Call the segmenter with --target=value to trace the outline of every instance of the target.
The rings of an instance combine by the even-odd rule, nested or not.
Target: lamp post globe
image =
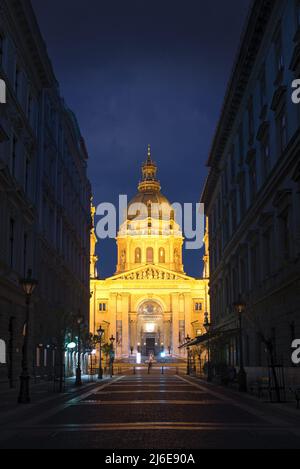
[[[103,375],[102,360],[102,338],[104,333],[104,329],[100,325],[99,329],[97,331],[99,343],[99,364],[98,379],[103,379]]]
[[[38,283],[37,281],[32,278],[32,272],[29,268],[27,275],[27,277],[20,280],[20,284],[22,287],[25,295],[26,301],[26,318],[24,323],[23,334],[22,359],[22,370],[20,378],[20,389],[18,399],[19,403],[30,403],[29,382],[30,378],[29,374],[28,365],[28,348],[29,336],[30,314],[30,305],[31,297]]]

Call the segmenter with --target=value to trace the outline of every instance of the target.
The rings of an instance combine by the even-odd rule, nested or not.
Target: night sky
[[[158,163],[162,192],[173,202],[199,202],[207,171],[205,166],[246,16],[251,0],[154,0],[150,1],[138,0],[32,0],[42,34],[45,39],[62,95],[71,109],[76,113],[89,153],[89,175],[92,185],[95,205],[103,201],[116,203],[120,194],[128,194],[129,199],[136,193],[141,164],[146,158],[147,144],[151,143],[153,159]],[[101,278],[114,274],[116,262],[115,240],[105,240],[98,244],[99,263],[98,268]],[[202,274],[202,251],[184,251],[185,270],[188,274],[198,277]]]

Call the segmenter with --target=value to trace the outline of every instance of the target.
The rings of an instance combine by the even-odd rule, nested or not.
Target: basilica
[[[91,280],[90,323],[91,333],[96,334],[100,324],[104,330],[104,341],[108,342],[111,335],[115,337],[115,354],[118,359],[125,359],[140,353],[143,357],[152,353],[156,356],[170,356],[179,358],[186,353],[179,348],[188,336],[192,338],[203,333],[204,314],[209,313],[208,280],[209,275],[208,248],[208,233],[204,238],[205,249],[203,278],[197,279],[187,275],[184,270],[182,252],[184,238],[176,219],[172,205],[162,193],[160,183],[157,177],[157,165],[152,159],[149,145],[147,158],[142,167],[142,179],[138,186],[138,192],[128,205],[126,220],[121,224],[117,237],[117,265],[114,275],[105,279],[99,279],[97,275],[95,247],[97,242],[94,227],[91,233]],[[93,218],[96,211],[92,208]]]

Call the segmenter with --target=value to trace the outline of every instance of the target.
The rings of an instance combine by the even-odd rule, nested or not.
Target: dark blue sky
[[[240,36],[251,0],[154,0],[150,1],[140,0],[31,0],[33,4],[63,96],[69,106],[76,114],[89,151],[89,175],[92,185],[95,204],[105,201],[116,203],[119,194],[128,194],[130,199],[135,193],[140,174],[141,162],[145,160],[147,143],[152,145],[153,158],[157,161],[163,193],[172,201],[198,203],[207,172],[205,166],[227,84],[238,46]],[[98,268],[102,277],[110,275],[114,272],[116,261],[115,240],[99,242],[98,249],[100,260]],[[185,269],[189,275],[201,276],[201,251],[184,251]]]

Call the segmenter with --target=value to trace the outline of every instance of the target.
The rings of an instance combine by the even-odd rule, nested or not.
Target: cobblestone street
[[[232,391],[184,376],[158,374],[160,370],[154,370],[149,376],[144,369],[143,373],[129,376],[119,376],[110,381],[92,384],[71,396],[61,397],[37,406],[32,405],[20,422],[20,412],[24,412],[24,408],[18,409],[6,421],[2,419],[0,442],[1,448],[93,448],[116,449],[187,449],[210,448],[300,448],[300,414],[294,407],[288,408],[259,401],[249,396],[244,396]]]

